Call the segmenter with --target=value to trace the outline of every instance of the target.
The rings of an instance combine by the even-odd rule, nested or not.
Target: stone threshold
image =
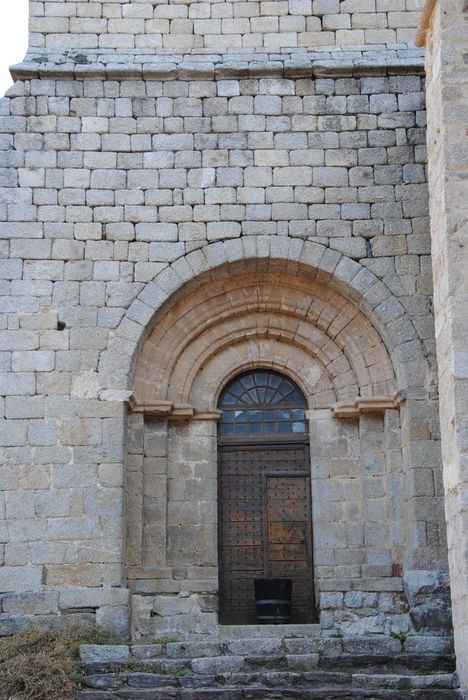
[[[321,634],[321,624],[291,624],[269,625],[220,625],[218,637],[220,641],[228,641],[246,638],[247,639],[273,637],[277,639],[319,637]]]

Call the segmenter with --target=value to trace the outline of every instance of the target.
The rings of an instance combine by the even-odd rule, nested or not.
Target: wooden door
[[[293,579],[292,623],[308,623],[316,620],[314,603],[310,493],[310,475],[307,444],[281,444],[267,445],[224,445],[220,447],[219,500],[220,615],[220,622],[227,624],[256,623],[254,587],[254,579],[258,577],[285,577]]]

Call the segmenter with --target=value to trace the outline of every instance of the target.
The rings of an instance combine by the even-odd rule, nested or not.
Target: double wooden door
[[[255,624],[256,618],[254,588],[254,579],[260,577],[284,577],[293,579],[292,623],[310,623],[316,620],[314,599],[310,483],[310,474],[307,444],[297,443],[272,445],[224,445],[220,447],[219,465],[219,540],[220,580],[220,622],[226,624]]]

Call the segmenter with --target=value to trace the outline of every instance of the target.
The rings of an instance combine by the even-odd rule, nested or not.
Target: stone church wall
[[[420,10],[418,0],[399,0],[395,2],[368,0],[283,0],[225,1],[213,0],[198,2],[187,0],[172,2],[165,0],[130,2],[111,0],[104,2],[84,2],[73,0],[31,2],[30,46],[49,50],[90,49],[122,53],[136,49],[164,50],[174,52],[207,49],[211,50],[262,49],[273,51],[293,47],[353,46],[366,44],[379,47],[413,44]]]
[[[316,450],[334,458],[336,482],[340,500],[323,484],[317,484],[317,577],[325,633],[349,633],[357,622],[363,632],[435,631],[431,624],[416,624],[414,612],[429,589],[446,614],[446,552],[438,421],[426,167],[423,69],[420,52],[404,44],[416,19],[412,2],[398,2],[398,11],[349,2],[293,2],[285,3],[128,3],[32,2],[32,39],[27,61],[14,69],[17,82],[0,104],[4,202],[0,207],[0,287],[2,294],[0,342],[1,450],[0,484],[4,490],[0,577],[2,634],[21,628],[33,617],[53,624],[92,620],[126,633],[132,605],[135,636],[151,635],[174,627],[190,632],[194,614],[216,632],[216,425],[213,415],[186,421],[138,414],[131,400],[145,343],[178,293],[189,300],[204,273],[213,282],[234,273],[234,262],[259,275],[261,258],[279,264],[279,275],[307,273],[330,297],[334,289],[367,319],[348,343],[363,348],[358,367],[327,366],[327,389],[310,417],[312,428],[323,419],[324,429],[315,433]],[[332,403],[382,396],[396,402],[368,415],[357,409],[352,417],[332,416]],[[225,31],[214,55],[209,31],[198,32],[200,18]],[[188,483],[187,468],[205,469],[203,483]],[[375,345],[364,343],[375,335],[388,354],[382,366]],[[253,52],[222,53],[223,44]],[[368,384],[354,379],[369,373]],[[391,377],[378,369],[392,367]]]

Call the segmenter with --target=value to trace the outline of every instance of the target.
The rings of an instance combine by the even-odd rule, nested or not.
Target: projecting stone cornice
[[[140,403],[132,395],[126,403],[133,413],[140,413],[147,416],[164,417],[171,421],[184,420],[218,420],[223,412],[219,410],[206,411],[197,409],[189,404],[179,404],[168,401],[161,401],[149,403]],[[330,407],[334,418],[352,418],[369,413],[381,413],[389,409],[399,409],[404,400],[400,394],[396,393],[392,397],[376,396],[358,398],[353,401],[344,401],[335,403]]]
[[[365,397],[360,397],[353,401],[345,401],[336,403],[331,407],[334,418],[348,418],[357,417],[363,414],[370,413],[381,413],[389,409],[399,409],[404,400],[401,394],[397,393],[390,397],[377,396]]]
[[[130,396],[126,403],[133,413],[140,413],[148,416],[163,417],[173,421],[182,420],[218,420],[222,413],[220,410],[209,411],[203,410],[198,410],[193,406],[189,404],[181,404],[163,400],[155,402],[149,402],[143,403],[136,400],[134,396]]]
[[[164,54],[154,55],[81,53],[77,51],[60,54],[50,54],[45,51],[29,52],[24,62],[11,66],[10,71],[14,80],[41,79],[70,79],[83,80],[87,79],[130,80],[140,79],[157,80],[198,80],[258,78],[319,78],[360,77],[370,75],[385,75],[406,73],[419,74],[424,72],[424,57],[419,49],[396,49],[379,51],[371,50],[341,52],[317,52],[237,54]]]

